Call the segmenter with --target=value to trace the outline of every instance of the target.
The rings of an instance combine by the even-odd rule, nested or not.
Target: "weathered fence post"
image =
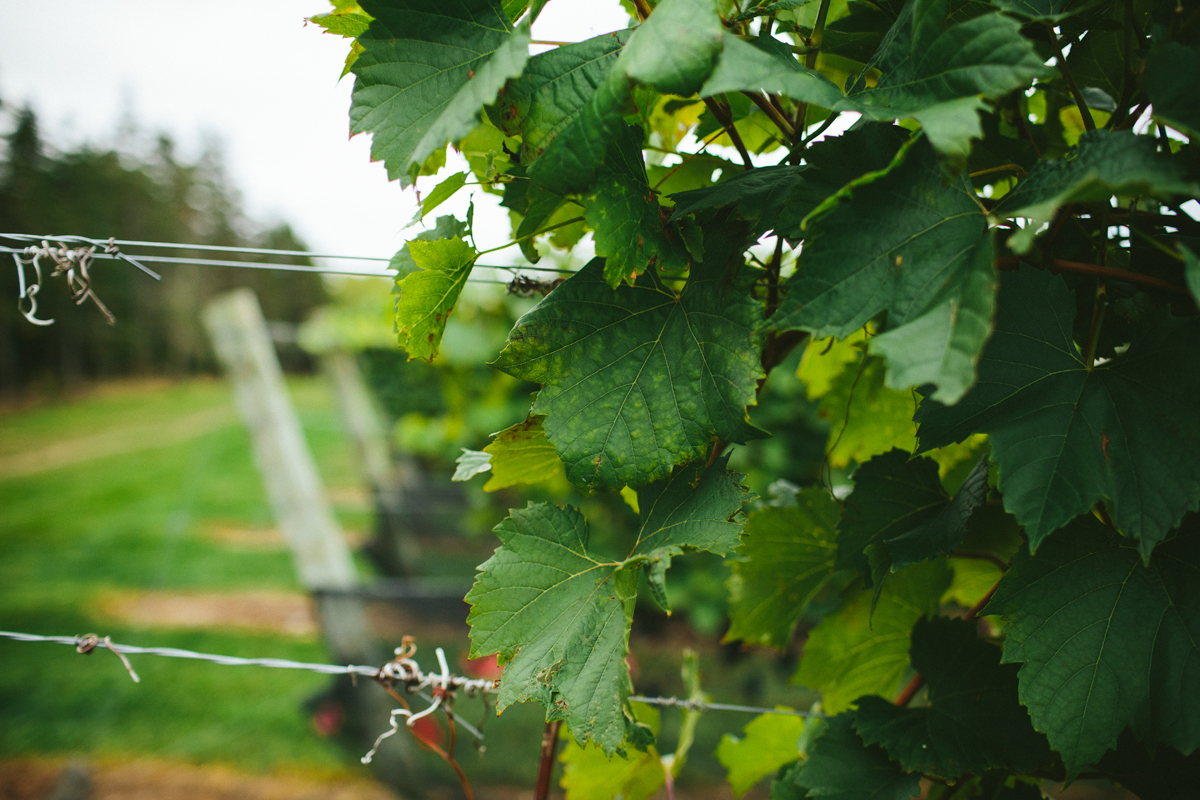
[[[372,399],[354,354],[341,349],[335,349],[321,356],[322,366],[332,385],[345,427],[369,480],[378,514],[377,540],[393,551],[386,554],[386,559],[396,574],[409,575],[414,573],[420,557],[420,549],[405,513],[405,489],[412,480],[415,466],[405,460],[395,464],[392,458],[385,425]]]
[[[251,435],[254,455],[279,527],[291,550],[300,581],[315,595],[322,633],[338,661],[375,665],[384,659],[370,632],[363,602],[348,591],[356,585],[356,571],[343,532],[334,515],[289,396],[260,305],[251,289],[238,289],[216,297],[204,310],[204,320],[218,357],[233,384],[236,405]],[[394,786],[402,777],[410,795],[417,793],[414,780],[418,761],[410,739],[395,736],[376,762]],[[363,724],[380,732],[386,727],[388,700],[380,687],[373,685],[353,694],[360,704],[358,717]]]

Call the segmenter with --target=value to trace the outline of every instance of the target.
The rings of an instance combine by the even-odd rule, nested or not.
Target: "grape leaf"
[[[759,361],[761,306],[747,294],[738,273],[741,269],[741,236],[711,227],[705,234],[705,261],[694,266],[681,293],[673,292],[652,270],[642,274],[634,286],[609,287],[604,278],[604,260],[595,258],[519,320],[495,365],[516,378],[544,384],[532,412],[545,416],[544,427],[575,484],[598,490],[643,485],[667,474],[674,465],[704,457],[714,436],[739,443],[762,435],[749,423],[745,408],[755,400],[756,380],[763,375]]]
[[[747,91],[777,93],[824,108],[832,108],[845,98],[841,90],[823,74],[799,64],[794,57],[773,55],[726,32],[724,39],[724,47],[718,63],[700,90],[700,94],[706,97],[734,91]]]
[[[715,0],[661,0],[650,17],[636,29],[620,59],[620,66],[629,77],[662,93],[688,97],[698,92],[711,71],[724,43],[723,29]]]
[[[1017,669],[1000,663],[1001,649],[978,638],[974,623],[940,617],[919,620],[912,631],[911,664],[926,680],[928,705],[918,708],[900,708],[877,696],[860,697],[853,725],[865,743],[880,745],[907,770],[921,773],[935,772],[950,778],[969,771],[979,775],[990,769],[1002,769],[1023,773],[1038,769],[1050,761],[1051,753],[1045,737],[1034,730],[1027,712],[1017,700]]]
[[[437,218],[434,228],[417,234],[413,239],[423,241],[435,241],[439,239],[445,239],[462,238],[467,232],[467,225],[453,216],[445,215]],[[408,241],[393,257],[388,264],[388,268],[397,272],[395,279],[397,284],[408,275],[420,269],[412,257]]]
[[[497,703],[498,712],[516,701],[536,700],[547,710],[547,720],[565,720],[580,745],[592,740],[611,756],[623,743],[630,722],[624,709],[631,687],[626,660],[629,630],[642,565],[659,584],[672,556],[688,550],[708,550],[722,555],[737,545],[741,525],[733,520],[746,496],[738,475],[725,471],[723,458],[710,467],[689,466],[639,492],[642,521],[636,544],[625,560],[604,559],[590,550],[586,523],[578,510],[541,503],[515,510],[495,528],[502,544],[480,570],[468,596],[472,658],[495,653],[505,669]]]
[[[422,200],[419,210],[413,222],[418,222],[439,205],[451,197],[466,184],[466,172],[458,172],[444,179]]]
[[[1193,88],[1200,83],[1200,48],[1194,46],[1190,47],[1178,42],[1163,41],[1155,43],[1146,59],[1145,87],[1153,106],[1153,114],[1187,134],[1194,141],[1200,133],[1200,103]]]
[[[722,641],[742,640],[748,643],[783,648],[790,643],[793,627],[832,570],[836,545],[833,537],[842,511],[833,497],[821,487],[810,487],[797,493],[795,506],[762,508],[749,516],[737,558],[731,562],[729,609],[730,626]]]
[[[1147,748],[1137,741],[1127,729],[1120,737],[1117,749],[1107,753],[1100,763],[1100,771],[1135,793],[1140,800],[1173,800],[1188,796],[1195,786],[1200,785],[1200,750],[1193,752],[1186,758],[1170,747]]]
[[[865,745],[852,726],[853,714],[845,713],[827,720],[822,733],[812,742],[807,759],[781,777],[792,785],[795,797],[825,798],[832,800],[903,800],[920,795],[919,775],[906,773],[899,765],[891,760],[883,749],[874,745]],[[772,786],[772,797],[776,797],[776,788]]]
[[[909,664],[909,642],[911,629],[919,617],[936,615],[940,599],[950,583],[951,574],[944,560],[933,560],[905,568],[892,576],[882,590],[873,615],[871,611],[872,592],[860,591],[853,594],[837,612],[829,615],[809,634],[799,668],[791,682],[823,691],[823,707],[831,714],[849,709],[854,700],[865,694],[878,694],[888,697],[896,693],[901,679]]]
[[[399,297],[396,303],[396,321],[401,343],[408,352],[410,358],[420,358],[430,363],[437,354],[448,318],[471,271],[478,254],[472,246],[456,238],[428,241],[416,239],[407,243],[412,259],[421,270],[409,274],[398,283]]]
[[[452,477],[452,481],[460,482],[470,480],[473,476],[492,470],[491,455],[485,452],[471,450],[466,448],[462,448],[462,453],[456,460],[457,467]]]
[[[1191,250],[1184,246],[1180,245],[1179,250],[1183,255],[1185,259],[1185,279],[1194,300],[1200,307],[1200,259]]]
[[[1149,316],[1138,325],[1129,351],[1089,371],[1071,336],[1076,303],[1062,278],[1024,266],[1019,272],[1006,272],[1001,283],[996,331],[980,363],[980,383],[954,407],[925,400],[918,410],[920,453],[979,432],[989,433],[1005,507],[1022,525],[1035,552],[1046,535],[1104,500],[1121,532],[1137,540],[1144,559],[1188,511],[1200,507],[1200,421],[1195,412],[1200,380],[1200,318],[1174,318],[1163,312]]]
[[[1027,176],[997,204],[992,213],[998,217],[1028,217],[1036,223],[1025,228],[1028,233],[1016,235],[1009,243],[1020,252],[1027,250],[1038,224],[1049,221],[1059,207],[1069,203],[1092,201],[1107,202],[1112,195],[1157,197],[1166,199],[1180,195],[1200,195],[1200,185],[1185,180],[1183,170],[1164,155],[1157,152],[1153,140],[1125,131],[1096,130],[1085,133],[1071,152],[1062,159],[1040,159]]]
[[[607,756],[601,748],[591,746],[583,747],[572,740],[567,732],[563,731],[562,736],[566,741],[559,759],[563,766],[561,785],[565,791],[567,800],[612,800],[618,796],[626,800],[647,800],[661,789],[665,782],[664,766],[655,747],[651,746],[642,751],[630,752],[627,745],[625,755]],[[643,703],[633,702],[631,706],[637,721],[647,726],[656,738],[660,727],[660,715],[658,709]]]
[[[638,275],[654,267],[663,272],[682,272],[688,268],[689,254],[678,231],[664,224],[664,215],[648,182],[641,150],[642,130],[631,125],[615,140],[603,165],[599,170],[597,184],[587,199],[585,217],[594,234],[596,255],[606,258],[604,268],[605,280],[614,287],[624,280],[633,285]]]
[[[928,458],[911,459],[910,453],[894,449],[863,464],[854,474],[854,489],[844,503],[845,516],[838,530],[837,563],[839,568],[860,570],[870,575],[878,595],[888,574],[902,567],[953,552],[965,535],[969,517],[985,498],[987,490],[987,460],[980,460],[952,501],[946,493],[938,476],[938,463]]]
[[[1129,725],[1139,740],[1169,744],[1185,754],[1200,746],[1200,549],[1200,536],[1181,536],[1161,545],[1145,567],[1137,550],[1089,514],[1046,539],[1035,556],[1024,550],[1017,555],[984,613],[1003,615],[1007,622],[1003,661],[1019,663],[1020,700],[1029,710],[1035,727],[1047,734],[1051,746],[1062,755],[1069,780],[1117,745],[1119,733]]]
[[[786,297],[770,323],[775,329],[799,328],[820,336],[846,336],[880,312],[888,312],[888,331],[872,343],[889,357],[888,385],[896,389],[933,382],[939,399],[954,403],[974,381],[974,364],[988,335],[992,303],[992,246],[987,224],[974,199],[974,190],[965,177],[946,185],[932,148],[920,138],[907,143],[886,171],[871,173],[850,183],[811,214],[806,223],[809,232],[796,274],[788,280]]]
[[[484,491],[491,492],[521,483],[531,484],[560,479],[565,484],[565,476],[562,463],[543,432],[541,418],[529,417],[524,421],[498,432],[484,450],[491,460],[492,476],[483,487]]]
[[[572,124],[612,68],[631,31],[619,31],[566,45],[531,57],[523,74],[507,83],[494,105],[488,108],[489,117],[507,136],[521,136],[520,161],[526,167],[531,166],[550,144]]]
[[[743,737],[739,738],[727,733],[722,738],[716,752],[717,758],[727,771],[727,777],[735,797],[739,797],[763,778],[799,757],[798,741],[806,724],[801,716],[765,713],[750,721],[743,730]]]
[[[945,28],[947,0],[909,0],[875,56],[882,73],[874,87],[853,93],[835,108],[860,111],[871,119],[882,120],[915,117],[930,128],[929,137],[941,152],[957,156],[958,166],[963,166],[970,139],[982,136],[978,118],[979,98],[996,99],[1049,73],[1030,41],[1021,35],[1019,23],[1000,14],[984,14]]]
[[[1098,4],[1101,0],[993,0],[993,4],[999,8],[1032,20],[1058,21],[1088,9]]]
[[[374,18],[368,29],[355,40],[362,50],[350,69],[356,77],[350,112],[352,133],[372,132],[372,159],[384,161],[390,178],[409,184],[422,164],[437,149],[470,133],[478,121],[481,107],[494,101],[505,81],[520,74],[526,63],[530,38],[528,21],[514,29],[498,0],[464,0],[450,5],[436,0],[363,0],[363,9]]]
[[[917,405],[912,393],[896,391],[885,386],[885,365],[879,357],[867,356],[865,363],[852,363],[845,365],[820,402],[819,415],[831,423],[827,457],[832,467],[844,467],[853,462],[863,463],[871,457],[895,448],[913,450],[916,445],[916,425],[911,421]]]

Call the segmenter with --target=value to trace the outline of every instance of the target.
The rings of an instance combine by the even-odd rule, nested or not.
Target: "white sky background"
[[[44,137],[52,144],[71,146],[85,141],[111,143],[122,120],[131,114],[145,134],[168,133],[178,141],[182,158],[194,158],[213,136],[221,141],[231,182],[242,192],[247,212],[259,222],[287,221],[316,252],[389,257],[403,244],[402,230],[415,213],[415,195],[388,181],[383,164],[369,162],[369,135],[347,138],[352,75],[338,82],[349,42],[304,24],[305,17],[329,10],[324,0],[0,0],[0,97],[9,108],[28,103],[38,112]],[[628,19],[615,0],[551,0],[533,28],[534,39],[577,41],[627,26]],[[508,241],[508,218],[481,192],[477,192],[476,226],[481,248]],[[466,212],[467,190],[435,213]],[[107,237],[107,231],[37,231]],[[462,160],[448,163],[446,173],[467,168]],[[421,178],[423,193],[436,185],[437,178]]]

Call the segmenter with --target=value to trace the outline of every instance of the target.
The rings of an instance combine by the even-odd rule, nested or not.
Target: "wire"
[[[423,673],[411,658],[402,657],[402,648],[397,649],[398,658],[382,667],[351,665],[335,665],[270,658],[249,658],[203,653],[184,649],[164,647],[145,647],[113,643],[107,638],[101,639],[95,636],[49,636],[0,630],[0,638],[24,642],[54,643],[73,646],[85,653],[96,647],[106,648],[120,655],[148,655],[206,661],[224,666],[255,666],[267,668],[303,670],[330,675],[360,675],[373,678],[388,678],[404,683],[432,704],[435,700],[421,690],[431,686],[439,697],[444,690],[463,690],[469,695],[499,693],[499,680],[475,679],[450,674],[444,663],[444,656],[440,658],[441,668],[438,672]],[[823,718],[824,714],[817,712],[721,703],[666,697],[632,696],[629,701],[694,710],[710,710],[760,714],[765,713]],[[455,713],[453,719],[481,740],[482,734]],[[411,656],[413,648],[404,652]]]
[[[111,244],[122,246],[130,246],[237,253],[283,257],[300,257],[339,260],[353,260],[379,262],[391,262],[389,257],[313,253],[306,251],[249,247],[194,244],[112,239]],[[225,266],[372,277],[393,277],[389,272],[356,272],[295,265],[258,263],[254,262],[188,258],[134,253],[138,260],[159,263],[194,264],[212,266]],[[22,242],[40,243],[44,241],[80,244],[102,247],[109,245],[110,241],[75,235],[39,235],[12,233],[0,233],[0,237]],[[530,265],[495,266],[490,265],[475,265],[480,268],[561,273],[570,274],[574,270]],[[110,254],[96,253],[95,258],[114,258]],[[9,248],[3,248],[0,252],[15,252]]]

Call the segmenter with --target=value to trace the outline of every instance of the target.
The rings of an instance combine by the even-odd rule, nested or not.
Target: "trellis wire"
[[[434,688],[437,695],[446,690],[462,690],[470,696],[480,693],[499,693],[498,680],[470,678],[450,674],[443,655],[439,657],[441,671],[432,673],[423,673],[411,658],[400,658],[381,667],[324,664],[273,658],[247,658],[205,653],[171,647],[145,647],[115,643],[93,636],[50,636],[20,632],[0,631],[0,638],[24,642],[56,643],[81,648],[88,645],[105,648],[120,655],[148,655],[204,661],[224,666],[255,666],[268,668],[302,670],[331,675],[359,675],[372,678],[389,678],[413,687],[419,692],[426,688]],[[632,696],[629,700],[653,705],[694,710],[707,710],[762,714],[766,713],[821,718],[827,716],[819,712],[710,702],[668,697]],[[482,734],[455,714],[455,720],[475,736],[482,739]],[[420,694],[430,702],[438,702],[426,694]]]

